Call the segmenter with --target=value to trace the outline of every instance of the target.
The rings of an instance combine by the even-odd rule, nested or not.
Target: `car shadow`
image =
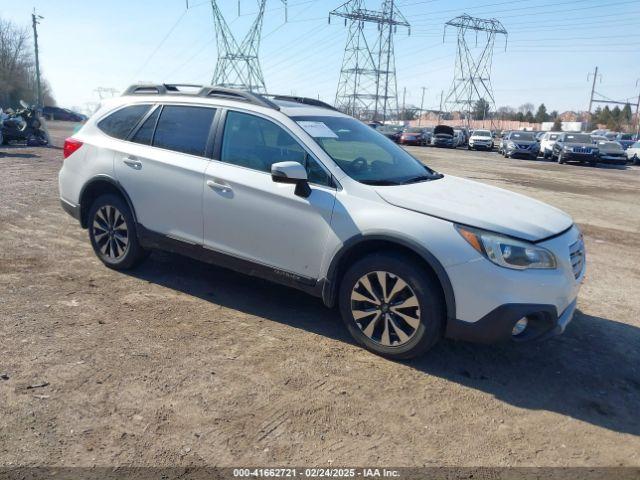
[[[427,375],[433,375],[489,394],[511,405],[525,409],[553,412],[617,432],[640,436],[640,328],[601,317],[586,315],[579,310],[564,335],[543,342],[527,344],[479,345],[447,340],[441,342],[425,356],[404,364]],[[127,273],[132,276],[236,310],[347,343],[354,344],[340,320],[337,312],[325,308],[320,300],[298,291],[165,252],[154,252],[150,259],[138,268]]]

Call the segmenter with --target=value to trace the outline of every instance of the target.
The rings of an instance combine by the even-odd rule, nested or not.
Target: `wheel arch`
[[[327,271],[326,280],[322,292],[322,298],[325,305],[332,307],[336,304],[337,294],[340,287],[340,282],[349,266],[359,259],[376,252],[387,251],[396,251],[414,257],[439,284],[445,304],[447,318],[456,318],[456,308],[454,292],[448,274],[437,258],[426,248],[413,241],[387,234],[368,234],[353,237],[345,242],[338,252],[333,257]]]
[[[111,193],[121,196],[126,202],[131,212],[135,222],[137,223],[136,213],[130,198],[127,193],[117,180],[107,175],[99,175],[94,177],[89,181],[85,185],[82,189],[80,195],[80,223],[83,228],[87,228],[88,224],[88,216],[89,210],[95,199],[104,194]]]

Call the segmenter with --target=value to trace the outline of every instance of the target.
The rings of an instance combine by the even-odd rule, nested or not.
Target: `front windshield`
[[[379,132],[386,133],[396,133],[402,130],[400,129],[402,128],[395,126],[384,125],[378,129]]]
[[[436,179],[441,176],[425,166],[389,139],[355,119],[349,117],[335,116],[298,116],[292,118],[311,135],[319,145],[347,175],[360,182],[371,185],[397,185]]]
[[[632,140],[632,135],[630,134],[622,134],[621,136],[620,134],[620,139],[623,140]]]
[[[570,143],[592,143],[592,141],[589,135],[585,134],[567,134],[565,137],[565,142]]]
[[[491,137],[491,133],[489,131],[485,130],[477,130],[473,132],[474,137],[475,136],[484,137]]]
[[[533,141],[534,137],[532,133],[524,132],[512,132],[509,138],[511,139],[523,141]]]
[[[411,127],[406,129],[405,128],[405,133],[422,133],[422,129],[420,128],[415,127]]]

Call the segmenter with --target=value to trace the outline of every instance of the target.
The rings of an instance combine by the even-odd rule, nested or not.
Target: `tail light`
[[[63,158],[66,159],[75,152],[81,147],[82,147],[83,143],[75,139],[71,138],[66,138],[63,149]]]

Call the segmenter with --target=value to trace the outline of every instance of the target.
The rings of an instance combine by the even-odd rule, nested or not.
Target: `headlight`
[[[507,148],[515,148],[515,143],[511,141],[508,141],[507,144]]]
[[[573,150],[572,147],[568,146],[564,146],[563,149],[564,151],[568,151],[571,152]]]
[[[548,250],[531,243],[515,239],[498,234],[482,230],[459,225],[455,225],[458,233],[478,252],[497,265],[508,268],[520,270],[531,269],[554,269],[557,265],[554,255]]]

